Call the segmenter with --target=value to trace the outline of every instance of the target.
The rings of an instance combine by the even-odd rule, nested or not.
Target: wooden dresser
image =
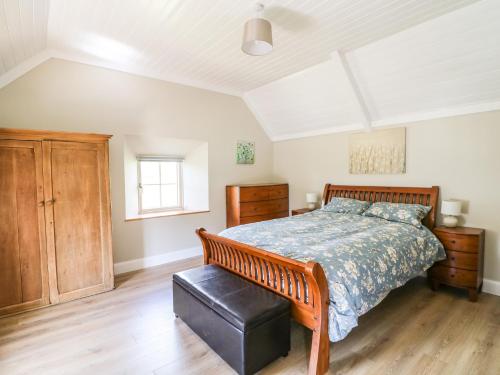
[[[227,227],[231,227],[239,225],[289,216],[289,193],[288,184],[256,184],[252,185],[234,185],[226,186],[226,197]]]
[[[451,228],[443,227],[436,227],[433,231],[445,247],[447,257],[448,258],[435,264],[429,271],[429,277],[432,289],[436,290],[441,283],[457,287],[466,288],[469,294],[469,300],[473,301],[477,301],[477,294],[482,285],[483,279],[483,266],[484,240],[485,232],[483,229],[462,227]]]

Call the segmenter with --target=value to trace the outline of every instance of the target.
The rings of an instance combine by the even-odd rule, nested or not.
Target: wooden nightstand
[[[292,216],[299,215],[310,212],[314,211],[316,209],[305,208],[302,208],[298,209],[294,209],[291,211],[292,215]]]
[[[477,301],[477,293],[481,290],[483,279],[483,264],[485,229],[462,227],[451,228],[443,227],[435,227],[433,232],[443,244],[447,255],[447,259],[436,263],[428,272],[428,276],[432,290],[437,290],[440,283],[444,284],[467,289],[469,294],[469,301]]]

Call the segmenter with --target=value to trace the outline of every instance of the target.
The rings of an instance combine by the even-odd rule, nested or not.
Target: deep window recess
[[[137,157],[138,165],[138,177],[139,213],[142,214],[175,210],[183,210],[183,205],[182,172],[183,159],[179,157],[163,156],[153,156],[141,155]]]

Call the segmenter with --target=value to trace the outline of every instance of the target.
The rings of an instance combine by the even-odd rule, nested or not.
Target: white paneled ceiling
[[[6,73],[25,61],[44,50],[47,42],[47,28],[49,9],[49,0],[0,0],[0,76]]]
[[[259,116],[259,120],[271,138],[275,140],[285,138],[319,134],[341,129],[346,130],[357,129],[363,120],[357,106],[356,100],[351,91],[350,84],[347,79],[338,60],[330,59],[325,62],[258,88],[246,94],[244,98],[248,106]]]
[[[387,123],[410,115],[461,108],[466,106],[500,102],[500,0],[486,0],[407,30],[351,52],[347,55],[370,111],[374,123],[380,122]]]
[[[246,0],[51,0],[48,27],[48,45],[58,56],[103,65],[109,67],[168,80],[177,81],[236,94],[242,93],[327,60],[330,53],[338,49],[351,50],[474,2],[473,0],[261,0],[267,6],[263,15],[273,23],[275,50],[266,57],[249,57],[240,51],[242,28],[245,20],[254,15],[254,1]],[[3,60],[15,55],[15,62],[37,52],[44,45],[37,44],[38,49],[33,49],[26,39],[29,35],[22,25],[47,23],[47,12],[37,11],[47,5],[48,0],[2,0],[9,13],[19,13],[18,19],[10,20],[8,33],[13,51],[1,56]],[[34,34],[40,40],[45,40],[45,28]],[[27,11],[34,7],[34,12]]]
[[[325,62],[245,93],[244,98],[272,139],[279,140],[342,131],[369,128],[491,110],[500,110],[500,2],[496,0],[483,0],[383,39],[344,53],[333,53],[330,63]],[[348,70],[341,70],[342,60],[339,55],[343,57]],[[359,98],[354,94],[357,90],[360,94]],[[352,82],[347,80],[350,72]]]
[[[49,58],[56,57],[242,96],[270,137],[275,140],[339,131],[367,128],[399,122],[500,108],[500,45],[497,41],[500,30],[500,0],[261,0],[266,6],[264,16],[273,24],[274,50],[269,55],[258,57],[246,56],[240,49],[243,23],[253,15],[254,0],[0,0],[0,88]]]

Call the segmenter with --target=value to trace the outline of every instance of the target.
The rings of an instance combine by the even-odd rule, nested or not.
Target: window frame
[[[138,201],[138,211],[139,215],[146,214],[167,212],[184,210],[183,181],[183,164],[184,158],[176,156],[154,155],[137,155],[137,179]],[[141,162],[175,162],[177,165],[177,182],[178,206],[172,206],[160,207],[149,209],[142,209],[142,195],[143,191],[142,187],[141,168]],[[159,170],[160,185],[160,204],[161,202],[161,186],[166,184],[161,184],[161,166]]]

